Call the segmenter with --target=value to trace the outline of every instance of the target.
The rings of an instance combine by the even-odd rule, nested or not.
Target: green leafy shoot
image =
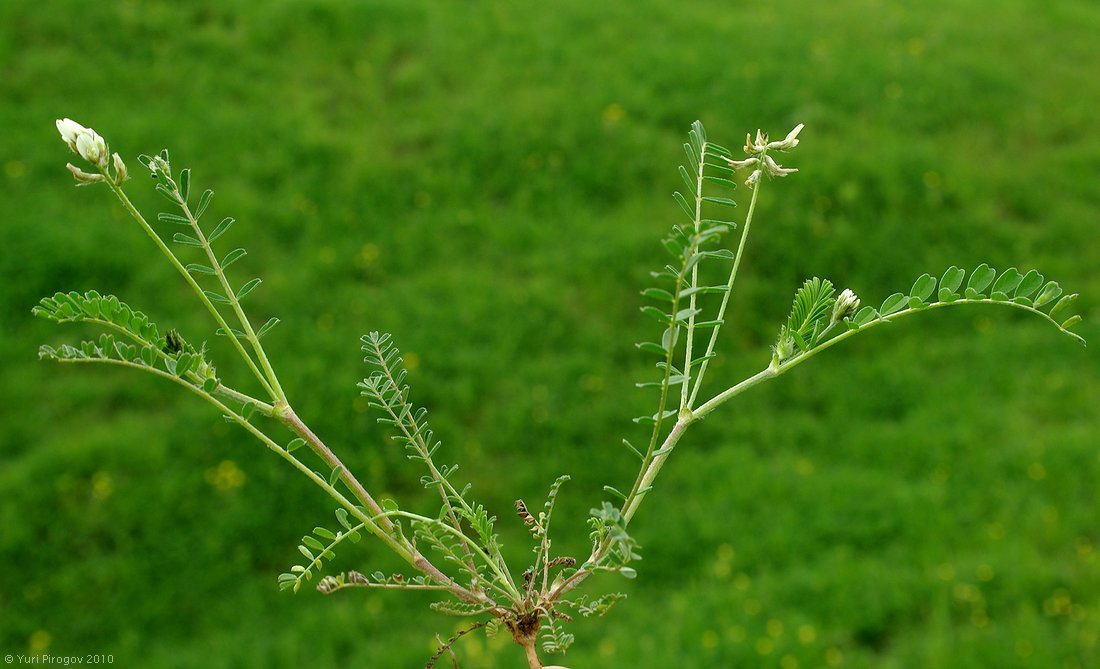
[[[781,342],[790,338],[802,351],[807,351],[815,347],[819,336],[828,325],[828,318],[832,310],[836,291],[830,281],[815,277],[806,281],[796,293],[787,324],[782,328],[780,336]]]
[[[303,536],[302,542],[298,547],[299,552],[306,558],[307,563],[292,566],[290,572],[281,574],[278,579],[280,589],[291,589],[297,593],[303,581],[312,579],[313,572],[321,567],[325,558],[331,560],[335,558],[333,549],[346,539],[356,543],[361,539],[361,531],[366,525],[361,523],[352,527],[336,532],[320,527],[314,528],[313,533]]]
[[[773,361],[787,368],[817,350],[825,348],[856,333],[924,310],[961,305],[998,305],[1021,310],[1039,316],[1076,342],[1085,345],[1085,340],[1070,329],[1082,319],[1069,310],[1077,294],[1064,295],[1058,282],[1048,280],[1034,268],[1022,274],[1014,267],[999,273],[984,263],[969,273],[970,279],[964,288],[963,281],[967,272],[954,266],[949,267],[939,280],[927,273],[918,278],[907,293],[896,292],[887,297],[878,308],[867,306],[857,309],[858,299],[845,305],[845,313],[837,313],[838,305],[830,282],[816,278],[808,280],[798,292],[788,322],[782,329],[774,351]]]

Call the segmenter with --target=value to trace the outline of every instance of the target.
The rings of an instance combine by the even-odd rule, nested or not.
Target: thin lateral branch
[[[211,246],[200,226],[180,192],[176,186],[175,191],[179,206],[189,221],[191,226],[202,246],[233,310],[244,330],[246,337],[251,345],[270,384],[273,398],[278,402],[286,403],[287,399],[273,368],[253,328],[236,295],[230,286],[221,265],[214,254]],[[226,336],[232,336],[231,332],[225,328]]]
[[[431,458],[430,445],[425,442],[423,434],[424,430],[416,421],[411,408],[403,412],[404,418],[396,413],[390,403],[383,401],[381,403],[393,422],[400,428],[408,443],[412,444],[427,467],[444,505],[449,520],[453,527],[461,532],[461,526],[451,503],[452,493],[463,503],[467,511],[471,511],[460,496],[441,474]],[[379,361],[379,366],[391,388],[395,389],[400,397],[401,388],[394,377],[393,372],[381,350],[375,345],[375,353]],[[465,536],[460,538],[460,543],[465,554],[467,567],[474,578],[474,583],[479,577]]]
[[[688,410],[692,410],[716,345],[719,333],[724,322],[725,314],[738,272],[750,229],[752,224],[761,184],[757,183],[754,188],[742,233],[731,270],[716,318],[717,323],[712,330],[705,354],[686,405]]]
[[[194,278],[185,268],[133,204],[120,186],[114,184],[112,180],[108,179],[106,181],[130,215],[134,218],[190,286],[216,322],[227,334],[240,355],[268,394],[275,398],[274,391],[270,383],[240,342],[232,333],[230,328],[220,313],[203,291]]]
[[[437,661],[442,657],[444,653],[450,653],[455,669],[458,667],[457,661],[451,648],[454,644],[464,636],[487,625],[489,621],[480,621],[467,628],[460,630],[454,635],[444,642],[438,633],[435,637],[440,644],[440,649],[433,655],[425,666],[425,669],[432,669]]]

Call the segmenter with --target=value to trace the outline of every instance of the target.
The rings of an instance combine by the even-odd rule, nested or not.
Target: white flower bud
[[[750,188],[754,188],[759,181],[762,174],[762,170],[756,168],[745,181],[745,185]]]
[[[85,127],[67,118],[55,121],[62,138],[71,149],[89,162],[102,168],[107,166],[109,155],[106,144],[102,137],[93,130]]]
[[[845,288],[837,298],[835,302],[831,318],[831,324],[836,323],[847,317],[854,315],[859,307],[861,301],[852,290]]]
[[[805,125],[800,123],[789,133],[784,140],[771,142],[766,145],[768,149],[787,150],[795,147],[799,142],[797,136],[804,126]]]
[[[71,172],[78,183],[78,186],[88,185],[100,182],[104,180],[103,176],[99,174],[93,174],[85,172],[71,163],[67,163],[66,167]]]
[[[108,159],[108,152],[104,139],[93,130],[87,129],[76,137],[76,149],[78,154],[90,163],[101,167],[105,167]]]
[[[55,123],[60,134],[64,142],[69,145],[71,150],[76,151],[76,141],[78,136],[88,130],[82,126],[68,118],[63,119],[57,119]]]
[[[112,155],[112,161],[115,174],[115,184],[120,185],[125,181],[129,179],[128,170],[120,155],[117,152]]]

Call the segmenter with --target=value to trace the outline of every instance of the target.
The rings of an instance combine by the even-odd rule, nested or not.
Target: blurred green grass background
[[[671,197],[687,127],[699,117],[714,140],[732,147],[758,125],[777,135],[804,121],[803,143],[787,162],[802,171],[766,188],[712,381],[714,391],[761,367],[794,290],[806,276],[826,276],[875,304],[925,271],[938,274],[950,264],[1034,267],[1081,295],[1082,335],[1096,343],[1100,133],[1097,127],[1100,6],[1090,0],[982,0],[779,2],[354,2],[349,0],[0,3],[0,259],[3,380],[0,384],[0,652],[113,653],[119,667],[414,667],[426,662],[435,632],[451,633],[460,623],[426,609],[427,597],[397,593],[279,594],[274,577],[296,562],[299,535],[332,519],[329,501],[306,481],[190,396],[134,373],[38,363],[35,347],[87,335],[30,317],[39,297],[68,289],[110,291],[195,341],[214,337],[201,309],[103,188],[73,189],[53,120],[64,115],[97,129],[137,172],[136,154],[170,147],[176,167],[193,167],[196,187],[217,190],[210,217],[239,219],[224,244],[249,248],[235,269],[265,278],[250,300],[255,319],[282,318],[266,345],[300,414],[356,467],[369,488],[430,511],[416,472],[368,415],[354,385],[365,373],[357,338],[371,328],[391,331],[409,356],[414,400],[427,406],[450,459],[494,512],[515,565],[529,555],[512,500],[538,501],[558,473],[574,475],[559,499],[557,545],[580,556],[586,543],[584,520],[604,484],[628,484],[633,461],[618,441],[640,436],[629,417],[651,411],[652,398],[631,385],[651,373],[631,343],[652,336],[637,294],[663,260],[657,241],[680,215]],[[594,590],[620,588],[631,596],[606,619],[579,625],[569,667],[1087,667],[1100,665],[1100,527],[1097,357],[1036,320],[991,309],[938,312],[860,337],[717,413],[684,441],[632,528],[644,549],[637,582],[595,581]],[[503,639],[476,637],[458,646],[463,668],[522,666],[521,655]],[[377,544],[341,552],[333,569],[396,569]],[[128,190],[149,215],[162,203],[139,173]],[[246,379],[221,342],[211,342],[228,378]]]

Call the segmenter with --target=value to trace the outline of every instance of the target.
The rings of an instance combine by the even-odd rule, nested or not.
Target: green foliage
[[[665,408],[665,398],[669,388],[689,384],[693,372],[708,356],[698,357],[679,365],[674,360],[687,341],[681,334],[718,327],[721,323],[720,317],[705,318],[697,300],[700,296],[726,293],[730,287],[723,285],[698,285],[700,266],[710,259],[733,259],[733,254],[726,249],[716,248],[724,233],[736,227],[734,221],[705,217],[712,208],[719,216],[737,203],[727,197],[708,195],[705,187],[712,184],[729,191],[735,187],[727,160],[731,155],[728,149],[708,141],[702,124],[696,120],[689,132],[689,141],[683,145],[689,164],[678,168],[689,196],[676,192],[674,196],[690,222],[674,226],[661,244],[673,260],[660,271],[651,272],[652,277],[666,281],[666,288],[653,287],[643,290],[642,295],[661,306],[644,305],[640,310],[663,327],[659,342],[641,342],[635,345],[643,351],[660,357],[657,366],[661,373],[660,380],[636,384],[640,387],[658,387],[662,396],[655,415],[636,417],[634,422],[651,425],[657,434],[663,421],[676,413]]]
[[[530,413],[525,387],[574,388],[583,371],[603,383],[560,403],[570,421],[519,432],[536,459],[507,461],[519,487],[582,459],[581,484],[593,490],[616,462],[597,447],[619,440],[606,430],[614,411],[640,404],[613,389],[638,371],[608,352],[609,333],[642,332],[622,311],[621,277],[641,274],[644,241],[658,218],[677,211],[660,185],[669,134],[689,112],[725,125],[731,115],[769,120],[796,107],[812,111],[811,129],[832,128],[814,154],[813,188],[789,190],[787,206],[767,209],[773,233],[754,242],[753,280],[738,297],[745,314],[784,306],[774,286],[795,285],[805,267],[842,266],[853,285],[875,286],[946,262],[947,246],[972,266],[981,257],[1030,259],[1063,277],[1087,277],[1095,134],[1082,115],[1096,16],[1085,4],[929,7],[896,18],[886,6],[773,7],[773,16],[745,6],[716,22],[713,3],[670,15],[655,5],[566,4],[548,14],[536,6],[500,12],[396,4],[366,7],[308,2],[277,4],[259,18],[236,6],[162,7],[136,14],[87,2],[47,13],[16,3],[2,10],[9,32],[11,112],[8,211],[24,212],[28,225],[6,226],[5,302],[11,319],[57,285],[155,291],[157,311],[166,314],[178,298],[155,273],[128,271],[139,243],[86,218],[85,193],[58,199],[54,181],[28,178],[57,168],[20,119],[77,104],[104,118],[125,118],[130,100],[103,82],[170,82],[180,61],[195,67],[186,95],[164,85],[142,113],[171,123],[183,151],[205,146],[200,159],[227,170],[218,202],[263,225],[247,246],[269,260],[281,310],[296,313],[292,338],[284,372],[302,389],[302,413],[325,416],[317,429],[339,434],[358,420],[337,379],[318,374],[316,360],[337,360],[365,313],[407,333],[408,350],[448,352],[423,361],[418,391],[431,407],[446,393],[447,409],[432,412],[440,433],[470,426],[478,448],[462,448],[464,472],[484,491]],[[767,664],[792,656],[803,666],[822,666],[826,651],[842,650],[845,667],[1090,663],[1087,625],[1042,610],[1055,587],[1066,587],[1086,609],[1095,589],[1074,549],[1096,513],[1075,483],[1094,474],[1095,454],[1079,437],[1096,432],[1081,406],[1096,394],[1087,359],[1066,389],[1065,350],[1038,346],[1031,326],[969,346],[957,335],[987,325],[979,309],[916,332],[945,336],[900,341],[896,353],[847,357],[843,374],[820,376],[814,390],[843,400],[845,431],[829,431],[817,405],[809,413],[750,398],[720,426],[739,446],[727,449],[711,420],[704,441],[670,477],[707,507],[771,509],[763,514],[701,513],[682,524],[681,504],[653,505],[631,531],[692,538],[646,556],[649,575],[697,573],[636,594],[605,638],[619,664]],[[22,536],[52,536],[30,560],[11,549],[4,640],[18,648],[39,628],[61,645],[137,648],[149,666],[208,666],[212,656],[236,666],[383,664],[410,666],[423,651],[421,603],[394,597],[281,599],[267,595],[266,567],[287,550],[267,547],[255,528],[286,535],[290,519],[270,508],[308,508],[309,497],[284,484],[272,500],[257,480],[281,481],[275,468],[248,462],[249,484],[229,496],[193,489],[179,512],[158,490],[184,490],[210,451],[193,440],[232,446],[182,405],[178,416],[118,409],[163,399],[121,374],[102,378],[93,393],[78,373],[48,377],[21,359],[40,330],[15,328],[5,367],[11,461],[2,486],[13,511],[8,547]],[[986,421],[988,397],[954,384],[929,390],[899,362],[916,356],[965,363],[969,378],[996,378],[998,414],[1012,412],[1007,430]],[[980,589],[992,624],[980,630],[954,592],[973,581]],[[986,533],[991,488],[1007,508],[1031,510],[1005,520],[1007,541]],[[104,503],[80,497],[94,471],[126,482]],[[526,77],[551,62],[557,73],[584,72],[596,85],[583,92],[559,79]],[[728,343],[747,358],[772,336],[749,325]],[[761,658],[752,645],[773,618],[786,625],[772,655]],[[582,642],[569,665],[606,664],[602,644]],[[657,609],[668,611],[660,644],[636,634]],[[503,665],[515,660],[499,641],[467,663]],[[723,541],[737,548],[729,577],[711,574]],[[142,121],[122,124],[139,147],[151,145],[153,128]],[[357,261],[364,225],[379,252],[373,265]],[[886,384],[892,392],[850,396],[851,379]],[[778,65],[801,48],[816,65],[802,72]],[[903,400],[949,395],[953,401],[900,410]],[[671,40],[696,46],[678,53],[635,46]],[[933,575],[947,554],[959,581],[942,583]],[[991,584],[974,581],[974,567],[987,561],[997,569]],[[1020,36],[1063,48],[1012,51]],[[753,55],[729,61],[729,45],[752,41]],[[321,294],[346,307],[327,331],[328,307]],[[1022,475],[1033,459],[1046,465],[1043,482]],[[418,48],[428,24],[442,28],[430,49]],[[999,371],[1009,355],[1028,384]],[[159,440],[166,422],[192,440]],[[621,123],[599,116],[612,102],[623,112]],[[362,650],[365,636],[383,636],[393,643]],[[806,623],[818,632],[810,644],[794,638]],[[727,622],[755,600],[763,612]],[[122,43],[136,29],[158,38]],[[1035,650],[1027,659],[1014,655],[1021,640]],[[1042,454],[1028,447],[1039,441],[1060,445]],[[868,16],[892,27],[868,33]],[[597,29],[577,40],[577,21]],[[295,628],[268,635],[292,615]],[[204,518],[200,542],[187,528]],[[278,34],[281,57],[264,47]],[[198,333],[183,313],[174,325]],[[163,442],[176,458],[157,461]],[[851,109],[871,110],[852,125]],[[493,329],[504,309],[510,327]],[[919,455],[899,446],[921,440]],[[734,643],[738,626],[751,642]]]
[[[831,282],[815,277],[806,281],[796,293],[787,323],[780,331],[780,346],[789,338],[804,352],[817,346],[819,336],[828,326],[828,318],[832,310],[835,299],[835,290]]]
[[[126,334],[138,342],[151,345],[160,340],[159,329],[144,313],[133,309],[113,295],[102,296],[94,290],[83,294],[74,291],[67,293],[57,293],[51,298],[43,298],[32,311],[33,315],[60,323],[73,322],[90,322],[114,328]]]
[[[292,566],[290,572],[280,574],[278,581],[281,590],[290,589],[297,593],[303,581],[312,579],[314,571],[322,568],[324,559],[331,560],[335,558],[334,548],[347,539],[354,543],[359,543],[365,524],[351,525],[348,519],[346,510],[338,509],[336,515],[344,530],[334,532],[324,527],[315,527],[311,535],[304,535],[297,549],[309,562]],[[325,591],[329,592],[346,583],[342,579],[327,583]]]
[[[553,616],[547,616],[543,618],[540,630],[540,637],[543,650],[550,654],[564,654],[575,641],[575,636],[571,633],[566,632],[558,625]]]
[[[1081,320],[1079,315],[1066,316],[1062,311],[1074,302],[1077,294],[1068,295],[1055,302],[1063,292],[1058,283],[1053,281],[1045,282],[1044,275],[1033,269],[1022,275],[1013,267],[998,273],[983,262],[970,273],[970,279],[964,291],[958,293],[967,272],[954,266],[949,267],[943,274],[937,292],[937,280],[929,274],[923,274],[915,281],[908,294],[895,293],[886,298],[878,309],[868,306],[861,308],[852,316],[843,318],[847,332],[833,332],[836,321],[830,322],[828,317],[835,303],[834,290],[830,282],[816,278],[807,281],[797,293],[788,323],[783,327],[775,351],[776,360],[787,365],[814,349],[834,343],[860,331],[926,309],[968,304],[990,304],[1014,307],[1042,317],[1063,333],[1084,346],[1086,340],[1069,329]],[[800,353],[795,353],[792,344],[797,344]]]
[[[590,510],[589,524],[592,529],[590,536],[594,552],[607,541],[611,548],[606,554],[606,561],[585,566],[600,570],[615,571],[627,578],[634,578],[637,572],[626,564],[632,561],[640,560],[641,556],[638,552],[640,545],[626,530],[626,523],[619,509],[607,502],[603,502],[600,508],[594,508]]]

